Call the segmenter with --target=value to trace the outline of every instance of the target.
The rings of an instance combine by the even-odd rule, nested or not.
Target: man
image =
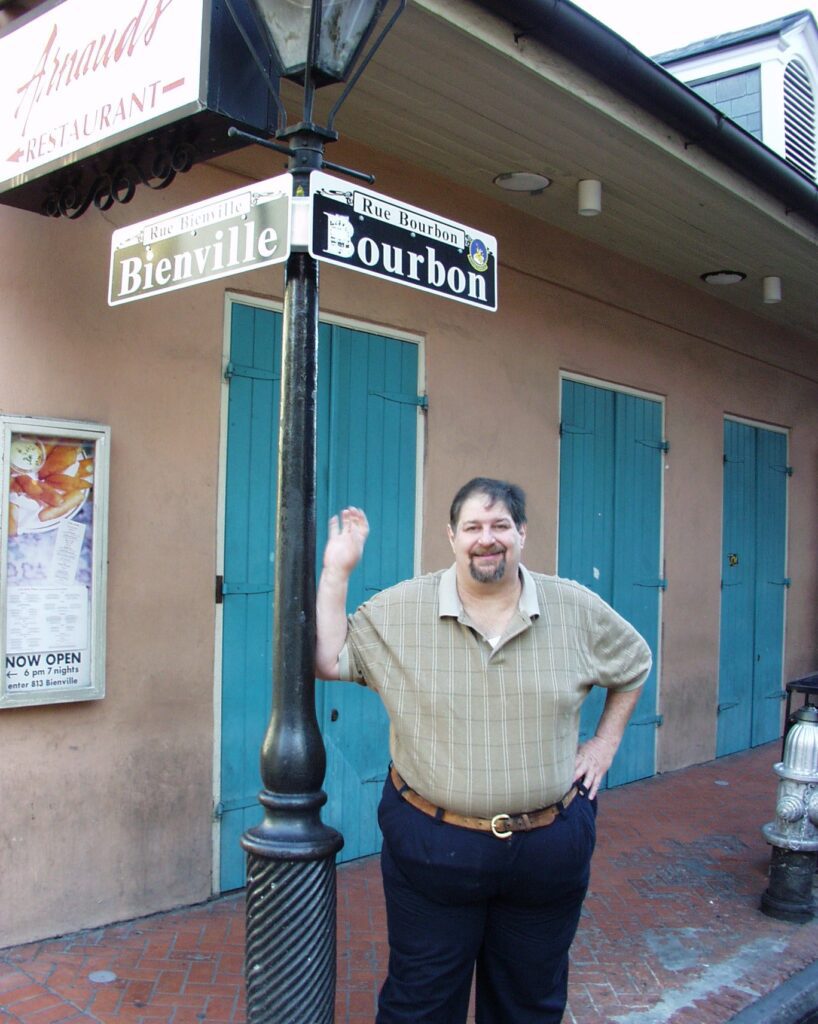
[[[379,998],[378,1024],[464,1024],[475,965],[477,1024],[555,1024],[562,1019],[567,993],[568,954],[586,891],[595,836],[595,795],[618,747],[651,665],[651,654],[640,635],[597,596],[577,583],[530,572],[520,563],[527,530],[524,493],[517,485],[478,477],[463,486],[452,502],[448,534],[456,562],[450,569],[406,581],[378,594],[346,619],[347,581],[362,555],[369,527],[363,510],[350,507],[331,520],[317,602],[316,671],[324,679],[356,679],[379,693],[389,714],[392,764],[378,812],[384,841],[381,859],[390,946],[389,972]],[[594,737],[577,750],[579,709],[594,683],[607,688],[606,704]]]

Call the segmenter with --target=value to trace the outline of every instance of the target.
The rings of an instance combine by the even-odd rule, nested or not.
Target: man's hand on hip
[[[574,782],[579,781],[585,786],[591,799],[595,797],[620,745],[628,722],[640,698],[641,688],[624,691],[608,690],[603,711],[594,736],[579,747],[575,761]]]
[[[613,760],[617,747],[599,736],[595,736],[584,743],[579,747],[575,761],[574,778],[575,783],[579,782],[587,789],[589,800],[594,798]]]

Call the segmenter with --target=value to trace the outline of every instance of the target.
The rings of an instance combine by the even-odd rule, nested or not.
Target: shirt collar
[[[457,590],[456,577],[456,566],[452,565],[441,574],[438,599],[439,603],[439,616],[459,618],[463,610]],[[539,617],[540,611],[536,587],[532,577],[528,570],[521,564],[520,571],[522,587],[519,605],[520,611],[530,618]]]

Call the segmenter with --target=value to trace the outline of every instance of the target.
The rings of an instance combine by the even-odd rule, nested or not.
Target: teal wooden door
[[[718,757],[764,743],[779,737],[783,666],[783,649],[786,543],[787,437],[783,433],[727,419],[724,425],[723,521],[717,753]]]
[[[610,787],[652,775],[655,770],[655,731],[661,720],[657,715],[657,661],[660,614],[660,594],[664,584],[660,566],[662,469],[664,444],[661,403],[614,390],[566,379],[562,390],[558,570],[561,576],[577,580],[601,596],[636,627],[651,647],[655,663],[606,782]],[[596,687],[582,707],[580,741],[593,735],[604,701],[604,692]]]
[[[216,813],[219,821],[221,889],[235,888],[244,885],[244,855],[238,840],[245,830],[258,822],[259,751],[271,710],[273,547],[277,473],[276,459],[270,457],[270,439],[275,435],[280,401],[281,318],[258,308],[233,304],[231,318],[231,354],[227,370],[229,385],[226,474],[223,603],[220,800]]]
[[[328,389],[331,396],[319,459],[320,490],[329,504],[319,510],[320,522],[326,523],[330,513],[351,503],[365,508],[370,522],[370,534],[362,562],[350,582],[348,605],[351,610],[385,587],[413,575],[418,405],[417,382],[418,378],[417,345],[335,327],[330,359]],[[388,720],[378,696],[360,687],[342,682],[326,682],[319,685],[319,715],[328,755],[326,820],[344,833],[343,859],[353,859],[379,850],[381,839],[375,815],[388,764]]]
[[[217,813],[220,825],[220,890],[244,886],[244,856],[238,840],[245,829],[259,820],[259,751],[271,709],[272,605],[280,355],[280,316],[268,310],[237,304],[232,306],[227,447],[221,724],[221,798]],[[348,607],[353,608],[371,594],[413,573],[418,414],[418,353],[416,344],[332,325],[320,325],[317,463],[318,554],[322,551],[329,514],[350,503],[366,509],[372,528],[365,556],[352,581]],[[388,761],[388,725],[379,698],[363,688],[349,683],[318,683],[315,705],[327,748],[325,821],[345,834],[344,861],[375,852],[381,847],[375,812]]]

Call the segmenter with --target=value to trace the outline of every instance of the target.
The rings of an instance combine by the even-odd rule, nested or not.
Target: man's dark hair
[[[458,491],[453,500],[450,509],[450,524],[452,531],[456,529],[464,503],[474,495],[481,494],[486,497],[488,506],[492,506],[499,501],[505,505],[517,529],[527,522],[526,509],[526,497],[524,491],[517,485],[504,481],[491,478],[477,477],[464,484]]]

